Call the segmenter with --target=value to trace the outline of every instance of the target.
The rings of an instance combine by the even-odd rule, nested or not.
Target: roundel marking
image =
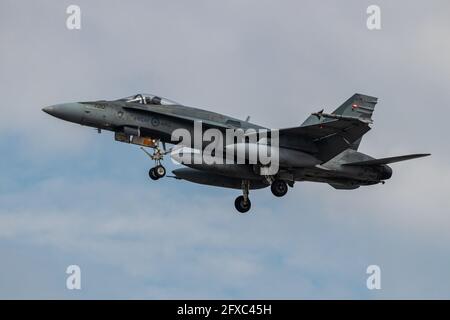
[[[158,118],[154,117],[153,117],[151,121],[152,125],[156,127],[157,126],[159,126],[160,122]]]

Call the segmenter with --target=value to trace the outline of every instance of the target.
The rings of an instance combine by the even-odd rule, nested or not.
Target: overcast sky
[[[0,298],[436,298],[450,298],[450,183],[448,127],[450,95],[450,5],[449,1],[331,1],[198,1],[20,1],[4,0],[0,2],[0,98]],[[297,183],[282,200],[274,197],[268,189],[251,192],[252,214],[236,215],[233,203],[240,191],[207,187],[169,179],[151,182],[146,174],[152,164],[139,148],[115,142],[111,133],[98,134],[93,129],[57,120],[42,112],[41,107],[63,102],[121,98],[139,92],[156,93],[181,102],[243,119],[250,114],[252,121],[271,128],[291,127],[302,123],[309,113],[324,109],[332,111],[356,91],[380,98],[375,110],[373,129],[365,135],[360,150],[377,158],[419,152],[432,152],[432,157],[395,164],[393,178],[384,184],[347,191],[338,191],[325,184]],[[66,290],[66,266],[77,263],[82,269],[82,291]],[[373,264],[381,267],[382,290],[369,291],[366,287],[366,267]],[[66,7],[72,3],[81,6],[81,31],[66,29]],[[366,8],[372,3],[381,6],[381,30],[368,31]]]

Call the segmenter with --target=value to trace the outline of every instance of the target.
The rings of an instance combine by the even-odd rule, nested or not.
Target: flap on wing
[[[412,155],[407,155],[392,157],[377,159],[361,161],[342,164],[345,166],[365,166],[380,165],[398,162],[413,159],[428,156],[431,154],[410,154]]]

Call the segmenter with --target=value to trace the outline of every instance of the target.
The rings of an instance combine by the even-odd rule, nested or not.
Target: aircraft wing
[[[330,114],[324,113],[323,110],[311,114],[301,126],[292,128],[280,129],[280,139],[283,135],[287,136],[287,143],[293,139],[303,139],[312,142],[316,145],[318,151],[316,156],[323,161],[328,161],[341,152],[348,148],[357,149],[363,135],[370,130],[369,124],[372,124],[372,115],[378,100],[376,97],[356,93],[347,100]]]
[[[364,134],[370,130],[369,123],[356,118],[346,117],[342,117],[338,118],[327,118],[316,124],[306,125],[297,127],[281,129],[279,131],[280,139],[296,141],[294,139],[302,139],[312,141],[317,147],[318,152],[317,157],[323,161],[327,161],[346,149],[351,147],[353,143],[359,140]]]
[[[340,119],[334,119],[316,124],[282,129],[279,130],[280,135],[294,135],[301,136],[312,139],[316,142],[329,137],[336,135],[346,138],[350,142],[352,142],[370,130],[370,128],[367,123],[363,122],[358,119],[348,118],[342,118]]]

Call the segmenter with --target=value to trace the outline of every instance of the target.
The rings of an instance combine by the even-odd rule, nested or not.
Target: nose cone
[[[48,114],[52,115],[52,113],[54,109],[54,107],[52,106],[47,106],[49,107],[45,107],[41,110]]]
[[[66,103],[64,104],[59,104],[45,107],[41,110],[44,112],[60,119],[72,122],[78,123],[82,122],[81,121],[83,110],[83,105],[79,103]]]

